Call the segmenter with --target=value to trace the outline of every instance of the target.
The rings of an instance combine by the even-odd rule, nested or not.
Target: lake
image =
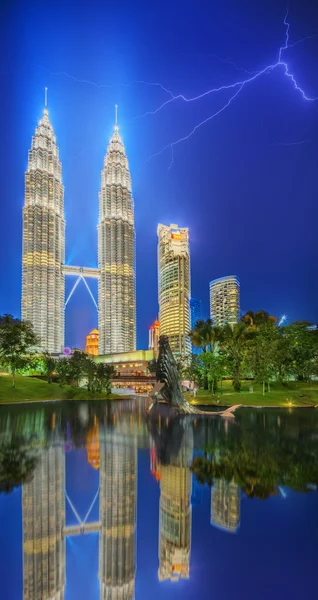
[[[313,409],[239,409],[232,421],[217,416],[147,417],[143,398],[134,398],[126,401],[66,402],[0,407],[0,597],[6,600],[162,600],[218,599],[316,599],[318,591],[318,411]]]

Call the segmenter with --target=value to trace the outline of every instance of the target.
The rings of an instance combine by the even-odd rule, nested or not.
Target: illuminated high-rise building
[[[234,481],[228,482],[223,479],[217,479],[214,484],[211,493],[211,524],[234,534],[238,529],[240,522],[240,488]]]
[[[96,356],[98,355],[99,337],[99,333],[97,329],[93,329],[86,337],[85,352],[91,355]]]
[[[100,600],[133,600],[135,585],[135,544],[136,522],[137,464],[137,448],[136,439],[128,436],[126,432],[122,434],[116,433],[121,426],[117,426],[115,434],[107,433],[105,437],[100,436],[100,526],[99,559]]]
[[[180,228],[176,225],[165,226],[159,223],[158,228],[158,290],[160,334],[168,336],[172,352],[178,357],[189,357],[191,353],[191,345],[189,334],[191,327],[190,304],[191,285],[190,278],[190,258],[188,228]]]
[[[232,275],[233,276],[223,277],[210,282],[210,315],[214,326],[221,327],[225,326],[227,324],[233,325],[239,321],[240,317],[240,284],[238,278]]]
[[[64,342],[64,275],[62,269],[65,251],[64,189],[62,183],[62,169],[55,134],[49,118],[48,111],[45,105],[43,116],[36,127],[28,157],[28,164],[25,176],[25,192],[23,212],[22,287],[22,319],[30,321],[39,337],[41,350],[51,352],[61,352]]]
[[[154,354],[154,358],[158,358],[159,348],[160,324],[158,320],[157,320],[150,326],[149,331],[149,341],[148,348],[149,350],[153,350]]]
[[[192,474],[189,467],[192,459],[193,447],[192,431],[189,427],[185,433],[177,456],[170,459],[168,464],[160,464],[160,508],[159,537],[159,565],[158,576],[160,581],[166,580],[177,581],[190,578],[191,535],[192,513],[191,503],[192,481]]]
[[[64,600],[65,580],[65,540],[62,535],[65,524],[65,456],[62,444],[43,450],[33,475],[32,481],[22,484],[23,542],[23,600]]]
[[[99,197],[98,256],[99,279],[98,284],[98,304],[99,354],[103,355],[112,353],[132,351],[136,349],[136,313],[135,290],[135,245],[134,208],[129,168],[124,146],[118,131],[117,120],[117,115],[115,129],[108,146],[101,175],[101,187]]]

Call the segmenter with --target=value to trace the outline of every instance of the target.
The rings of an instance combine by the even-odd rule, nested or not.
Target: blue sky
[[[67,263],[96,266],[97,248],[98,193],[103,159],[114,122],[114,103],[119,104],[119,123],[129,159],[135,197],[138,347],[146,347],[149,324],[157,317],[157,279],[156,230],[158,222],[190,227],[192,294],[202,299],[204,312],[208,317],[208,284],[211,279],[233,273],[241,279],[241,309],[264,309],[276,315],[286,313],[290,320],[303,319],[317,321],[317,185],[318,102],[306,102],[279,67],[245,86],[228,108],[196,131],[188,140],[174,146],[174,161],[171,169],[171,149],[149,159],[166,145],[188,135],[195,126],[225,105],[231,95],[228,91],[209,95],[195,102],[173,101],[155,114],[135,118],[155,110],[172,96],[161,88],[131,81],[158,82],[177,95],[192,96],[251,76],[243,69],[255,70],[277,61],[278,48],[285,43],[285,2],[281,0],[196,2],[182,1],[154,3],[134,2],[113,3],[97,0],[89,3],[53,0],[44,3],[34,0],[31,4],[20,1],[1,3],[1,103],[0,126],[4,158],[1,162],[0,311],[20,315],[21,273],[21,233],[24,175],[31,138],[43,108],[44,86],[49,87],[49,111],[60,149],[65,189]],[[312,97],[318,96],[317,78],[318,32],[318,7],[309,0],[289,3],[290,43],[314,35],[285,52],[285,57],[300,86]],[[68,306],[66,316],[66,345],[83,347],[86,333],[97,324],[96,309],[82,284]]]

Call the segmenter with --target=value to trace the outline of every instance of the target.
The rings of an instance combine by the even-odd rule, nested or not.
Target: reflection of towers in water
[[[100,466],[100,455],[99,432],[99,425],[98,420],[95,415],[94,420],[94,424],[88,431],[86,437],[86,444],[87,458],[88,462],[92,467],[93,469],[98,470]]]
[[[137,449],[136,440],[126,435],[122,431],[122,435],[115,433],[107,433],[107,437],[100,439],[100,520],[101,524],[99,558],[100,600],[130,600],[134,598],[135,575],[135,544],[136,510],[137,458]]]
[[[159,567],[158,576],[160,581],[165,580],[177,581],[183,578],[189,578],[190,570],[191,535],[192,510],[191,505],[192,475],[189,467],[192,459],[193,447],[193,430],[188,427],[184,433],[180,448],[176,456],[168,460],[169,464],[160,464],[160,513],[159,536]]]
[[[22,494],[23,522],[23,600],[63,600],[65,584],[65,543],[62,533],[65,522],[65,501],[64,497],[65,481],[65,458],[63,446],[53,446],[47,450],[43,451],[34,473],[32,481],[23,485]]]
[[[211,494],[211,524],[232,533],[236,533],[239,527],[240,521],[240,488],[234,481],[228,482],[223,479],[219,479],[214,482]]]

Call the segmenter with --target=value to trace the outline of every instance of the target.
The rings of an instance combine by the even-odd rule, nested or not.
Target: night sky
[[[196,131],[190,138],[174,147],[172,167],[170,149],[148,160],[166,145],[188,135],[195,126],[222,108],[238,88],[219,92],[192,102],[175,100],[153,115],[135,118],[157,108],[172,96],[159,87],[130,81],[158,82],[178,96],[194,97],[210,89],[250,78],[250,74],[278,61],[278,48],[284,45],[286,0],[215,1],[127,2],[53,0],[46,1],[2,1],[0,11],[1,34],[0,71],[1,101],[0,123],[2,154],[0,165],[1,196],[0,243],[0,311],[20,316],[21,274],[21,235],[24,177],[32,135],[43,110],[44,86],[49,87],[49,113],[59,144],[65,190],[66,236],[66,263],[95,267],[97,259],[98,194],[105,150],[113,130],[115,102],[119,104],[119,124],[129,160],[135,202],[138,348],[147,347],[148,327],[157,315],[157,223],[177,223],[190,228],[192,285],[192,295],[202,299],[205,316],[208,316],[208,284],[211,279],[235,273],[241,280],[241,310],[265,309],[275,315],[288,314],[288,321],[303,319],[317,322],[317,260],[318,186],[317,181],[318,101],[306,101],[280,66],[247,84],[227,108]],[[318,5],[310,0],[289,3],[290,43],[313,36],[283,53],[289,68],[308,97],[318,96],[317,64],[318,50]],[[97,323],[96,309],[82,283],[66,311],[66,344],[83,348],[85,336]],[[67,281],[67,291],[74,282]]]

